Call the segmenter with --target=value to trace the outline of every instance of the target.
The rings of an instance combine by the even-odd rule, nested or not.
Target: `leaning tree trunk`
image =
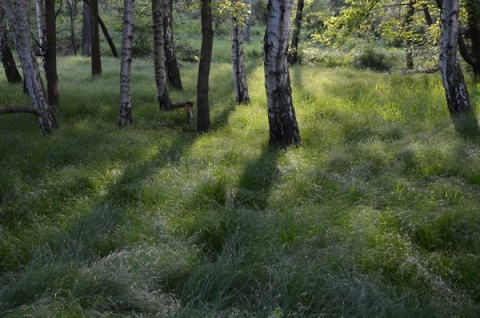
[[[458,19],[459,5],[458,0],[452,0],[450,1],[443,1],[442,8],[440,46],[440,57],[439,61],[441,74],[446,96],[448,108],[451,115],[457,115],[463,113],[469,112],[471,108],[468,91],[465,82],[463,74],[457,55]]]
[[[92,30],[91,13],[90,6],[86,3],[88,2],[83,2],[83,11],[82,32],[82,55],[86,56],[90,56],[91,54],[91,38]]]
[[[268,141],[272,145],[279,145],[284,146],[300,142],[300,135],[293,105],[287,59],[288,43],[288,36],[290,24],[290,18],[292,6],[291,0],[269,0],[268,7],[268,16],[267,27],[264,40],[264,64],[265,82],[270,136]]]
[[[112,38],[109,33],[107,27],[99,15],[98,17],[98,21],[107,42],[111,50],[112,54],[114,57],[118,57],[119,56],[115,45]]]
[[[48,100],[51,105],[55,105],[59,106],[58,76],[57,71],[56,36],[56,21],[55,4],[55,0],[45,0],[46,18],[46,32],[45,55],[45,68],[47,83],[47,90]]]
[[[45,96],[43,85],[40,75],[39,69],[34,52],[32,49],[32,39],[30,31],[30,27],[28,17],[28,4],[27,0],[6,0],[6,8],[7,16],[9,20],[10,26],[14,28],[15,42],[24,74],[28,91],[33,103],[34,108],[38,111],[38,121],[43,132],[47,133],[51,133],[58,129],[58,126],[51,107],[49,105]]]
[[[173,7],[173,0],[167,0],[164,15],[164,42],[166,65],[167,79],[173,88],[180,90],[183,90],[183,87],[180,74],[178,62],[176,56],[174,44],[173,33],[173,19],[172,15]]]
[[[131,108],[131,72],[133,45],[134,12],[134,0],[124,0],[124,11],[122,45],[120,79],[120,117],[119,124],[121,127],[133,124],[133,120]]]
[[[98,0],[91,0],[90,3],[91,25],[91,67],[93,76],[100,75],[102,74],[101,57],[100,47],[99,32],[99,27]]]
[[[201,14],[202,36],[202,42],[201,46],[197,85],[197,111],[198,115],[197,122],[197,130],[201,132],[208,131],[210,127],[209,104],[209,78],[213,45],[213,23],[212,0],[201,0]]]
[[[292,65],[296,64],[298,61],[298,47],[300,35],[303,16],[304,2],[304,0],[298,0],[297,8],[296,13],[294,24],[293,32],[292,36],[291,45],[290,51],[287,58],[288,58],[288,62]]]
[[[166,4],[166,0],[152,0],[152,20],[153,24],[154,52],[155,78],[157,91],[157,101],[158,101],[160,110],[169,110],[173,107],[168,93],[167,84],[167,77],[165,67],[164,31],[163,20],[164,11]]]
[[[243,45],[244,39],[244,29],[243,24],[239,21],[238,17],[234,15],[232,18],[232,57],[233,69],[234,89],[237,103],[241,104],[243,103],[245,104],[250,102],[246,77],[245,71],[244,54],[244,49]]]
[[[9,84],[13,84],[22,83],[22,78],[19,72],[10,47],[9,42],[7,30],[7,25],[5,17],[5,13],[3,4],[3,0],[0,0],[0,56],[2,63]]]

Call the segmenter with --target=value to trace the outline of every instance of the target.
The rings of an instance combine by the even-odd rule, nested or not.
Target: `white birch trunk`
[[[451,115],[456,115],[470,111],[471,107],[467,88],[459,61],[457,57],[458,27],[459,1],[455,0],[444,1],[442,7],[441,27],[440,48],[440,70],[445,91],[448,108]]]
[[[37,21],[38,36],[39,38],[38,42],[40,47],[40,52],[42,59],[44,67],[45,68],[45,64],[46,64],[45,60],[46,40],[46,30],[45,7],[45,0],[35,0],[35,4]]]
[[[152,14],[154,38],[154,56],[155,76],[157,92],[157,99],[161,110],[170,110],[172,107],[167,88],[167,78],[165,66],[164,32],[163,21],[164,13],[167,3],[165,0],[152,0]]]
[[[249,103],[250,101],[245,71],[244,54],[244,49],[243,45],[244,39],[244,28],[242,24],[238,21],[238,17],[232,15],[232,55],[233,71],[234,89],[237,103]]]
[[[27,0],[5,0],[6,12],[9,19],[10,26],[14,28],[15,42],[24,74],[27,88],[35,109],[39,112],[38,121],[43,132],[47,133],[51,133],[58,128],[53,112],[47,101],[43,85],[35,55],[31,45],[32,41],[28,16],[28,4]]]
[[[290,27],[290,18],[292,10],[292,0],[269,0],[268,7],[268,16],[267,27],[264,42],[264,63],[265,83],[267,99],[267,106],[270,134],[270,144],[281,145],[287,145],[300,142],[300,136],[291,94],[291,88],[287,62],[288,40],[288,35]]]
[[[123,127],[124,126],[131,125],[133,122],[131,107],[131,67],[132,63],[133,41],[134,15],[134,0],[124,0],[124,11],[122,43],[120,79],[120,118],[119,125]]]

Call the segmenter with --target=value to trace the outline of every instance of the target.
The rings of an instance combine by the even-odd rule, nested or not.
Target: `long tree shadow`
[[[277,163],[283,151],[280,147],[265,146],[260,156],[256,159],[248,163],[242,175],[239,180],[237,192],[234,199],[237,206],[244,206],[251,209],[265,210],[268,206],[268,202],[273,185],[278,180],[280,173]]]

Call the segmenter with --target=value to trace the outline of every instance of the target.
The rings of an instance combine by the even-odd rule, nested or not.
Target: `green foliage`
[[[236,107],[232,86],[231,66],[224,51],[230,41],[219,39],[214,49],[215,60],[211,75],[211,103],[212,131],[201,135],[187,127],[184,110],[160,113],[156,104],[151,61],[134,59],[132,69],[134,127],[118,129],[118,59],[104,57],[104,76],[92,79],[87,57],[63,57],[59,59],[61,108],[57,118],[62,129],[48,137],[41,134],[34,117],[28,114],[2,115],[0,124],[0,317],[77,317],[312,317],[323,316],[370,317],[476,317],[479,313],[480,290],[478,284],[480,229],[478,202],[480,187],[479,136],[473,126],[459,135],[454,126],[472,124],[471,118],[462,118],[453,124],[446,108],[440,77],[429,75],[389,75],[344,67],[328,68],[320,61],[290,69],[294,102],[303,139],[299,148],[269,149],[263,68],[254,52],[247,60],[251,105]],[[195,100],[197,63],[185,63],[181,69],[185,92],[171,91],[172,101]],[[29,103],[20,86],[10,86],[0,74],[0,100],[18,104]],[[336,53],[316,47],[317,52],[333,60]],[[472,100],[479,100],[477,87],[470,84]],[[259,43],[251,43],[247,50],[259,50]]]
[[[384,72],[389,70],[393,67],[394,63],[391,57],[389,59],[385,53],[371,46],[367,46],[359,54],[355,55],[353,63],[354,66],[361,69],[370,69],[376,71]]]

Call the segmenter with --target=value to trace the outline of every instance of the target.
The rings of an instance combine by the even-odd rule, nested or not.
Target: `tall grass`
[[[255,58],[248,60],[248,77],[252,104],[236,107],[232,90],[231,67],[225,60],[213,63],[210,101],[213,130],[202,135],[189,128],[182,110],[162,114],[156,105],[151,61],[135,60],[133,66],[133,128],[118,129],[118,60],[104,58],[104,76],[91,79],[87,60],[81,57],[66,57],[59,60],[61,103],[57,116],[61,129],[51,136],[41,135],[34,117],[26,114],[4,115],[0,119],[0,317],[34,316],[39,317],[338,317],[473,317],[480,314],[479,259],[480,234],[479,199],[480,167],[478,136],[467,137],[457,133],[447,111],[438,75],[386,75],[365,71],[298,66],[291,69],[294,101],[303,142],[298,148],[269,149],[262,67]],[[185,92],[171,91],[173,101],[195,100],[196,63],[185,63],[182,69]],[[29,104],[20,87],[10,86],[0,77],[0,100],[13,104]],[[478,88],[471,84],[472,100],[478,105]]]

